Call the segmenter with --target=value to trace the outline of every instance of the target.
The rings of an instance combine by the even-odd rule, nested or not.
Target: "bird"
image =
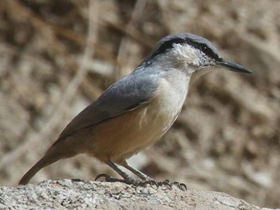
[[[41,159],[23,176],[19,182],[20,185],[27,184],[34,175],[41,169],[61,159],[70,158],[80,154],[86,154],[97,159],[101,162],[106,164],[119,174],[123,179],[115,179],[106,175],[108,181],[113,180],[123,180],[123,182],[130,184],[138,184],[142,182],[154,181],[154,179],[134,168],[127,163],[127,159],[136,154],[157,141],[168,131],[175,121],[182,109],[184,103],[186,99],[192,78],[214,69],[225,69],[242,73],[252,73],[252,71],[236,63],[226,60],[220,56],[216,47],[207,39],[197,35],[189,33],[175,33],[167,36],[158,41],[154,48],[134,71],[113,84],[98,98],[82,111],[66,126],[57,139],[49,148]],[[126,173],[120,166],[121,166],[134,174],[141,179],[134,178]]]

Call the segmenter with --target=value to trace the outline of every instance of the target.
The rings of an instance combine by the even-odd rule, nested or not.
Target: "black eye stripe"
[[[178,38],[176,38],[165,42],[156,49],[153,54],[152,58],[160,54],[162,54],[166,52],[168,50],[173,48],[173,44],[175,43],[177,44],[181,43],[185,43],[186,41],[184,39]]]
[[[185,42],[187,42],[187,43],[195,48],[200,50],[209,57],[214,59],[217,60],[219,59],[219,56],[210,48],[205,44],[204,43],[200,43],[194,42],[190,40]]]

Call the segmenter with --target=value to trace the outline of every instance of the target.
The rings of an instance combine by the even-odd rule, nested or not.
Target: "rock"
[[[175,187],[169,189],[163,186],[157,188],[153,186],[137,187],[128,185],[121,183],[111,183],[91,181],[56,180],[47,180],[35,185],[31,184],[23,186],[13,187],[0,187],[0,209],[105,209],[110,209],[114,210],[129,209],[139,210],[150,209],[166,210],[177,209],[193,209],[206,210],[210,209],[221,210],[232,210],[236,209],[249,210],[260,210],[260,208],[252,205],[242,200],[234,198],[224,193],[208,191],[202,191],[190,189],[183,191]]]

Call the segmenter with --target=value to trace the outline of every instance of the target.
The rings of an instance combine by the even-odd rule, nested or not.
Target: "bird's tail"
[[[50,156],[46,155],[36,163],[27,173],[23,176],[19,182],[19,185],[23,185],[27,184],[32,177],[41,169],[57,161],[60,158],[50,158]]]

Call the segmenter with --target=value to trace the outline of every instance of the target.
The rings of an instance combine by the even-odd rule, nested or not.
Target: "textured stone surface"
[[[175,187],[171,190],[164,187],[155,188],[150,186],[142,187],[135,187],[120,183],[90,182],[66,180],[47,180],[36,185],[30,184],[25,186],[11,187],[0,187],[0,209],[76,209],[102,209],[106,210],[110,209],[114,210],[129,209],[139,210],[150,209],[166,210],[177,209],[191,209],[208,210],[212,209],[219,210],[259,210],[260,208],[249,204],[242,200],[234,198],[224,193],[205,191],[192,190],[182,191]]]

